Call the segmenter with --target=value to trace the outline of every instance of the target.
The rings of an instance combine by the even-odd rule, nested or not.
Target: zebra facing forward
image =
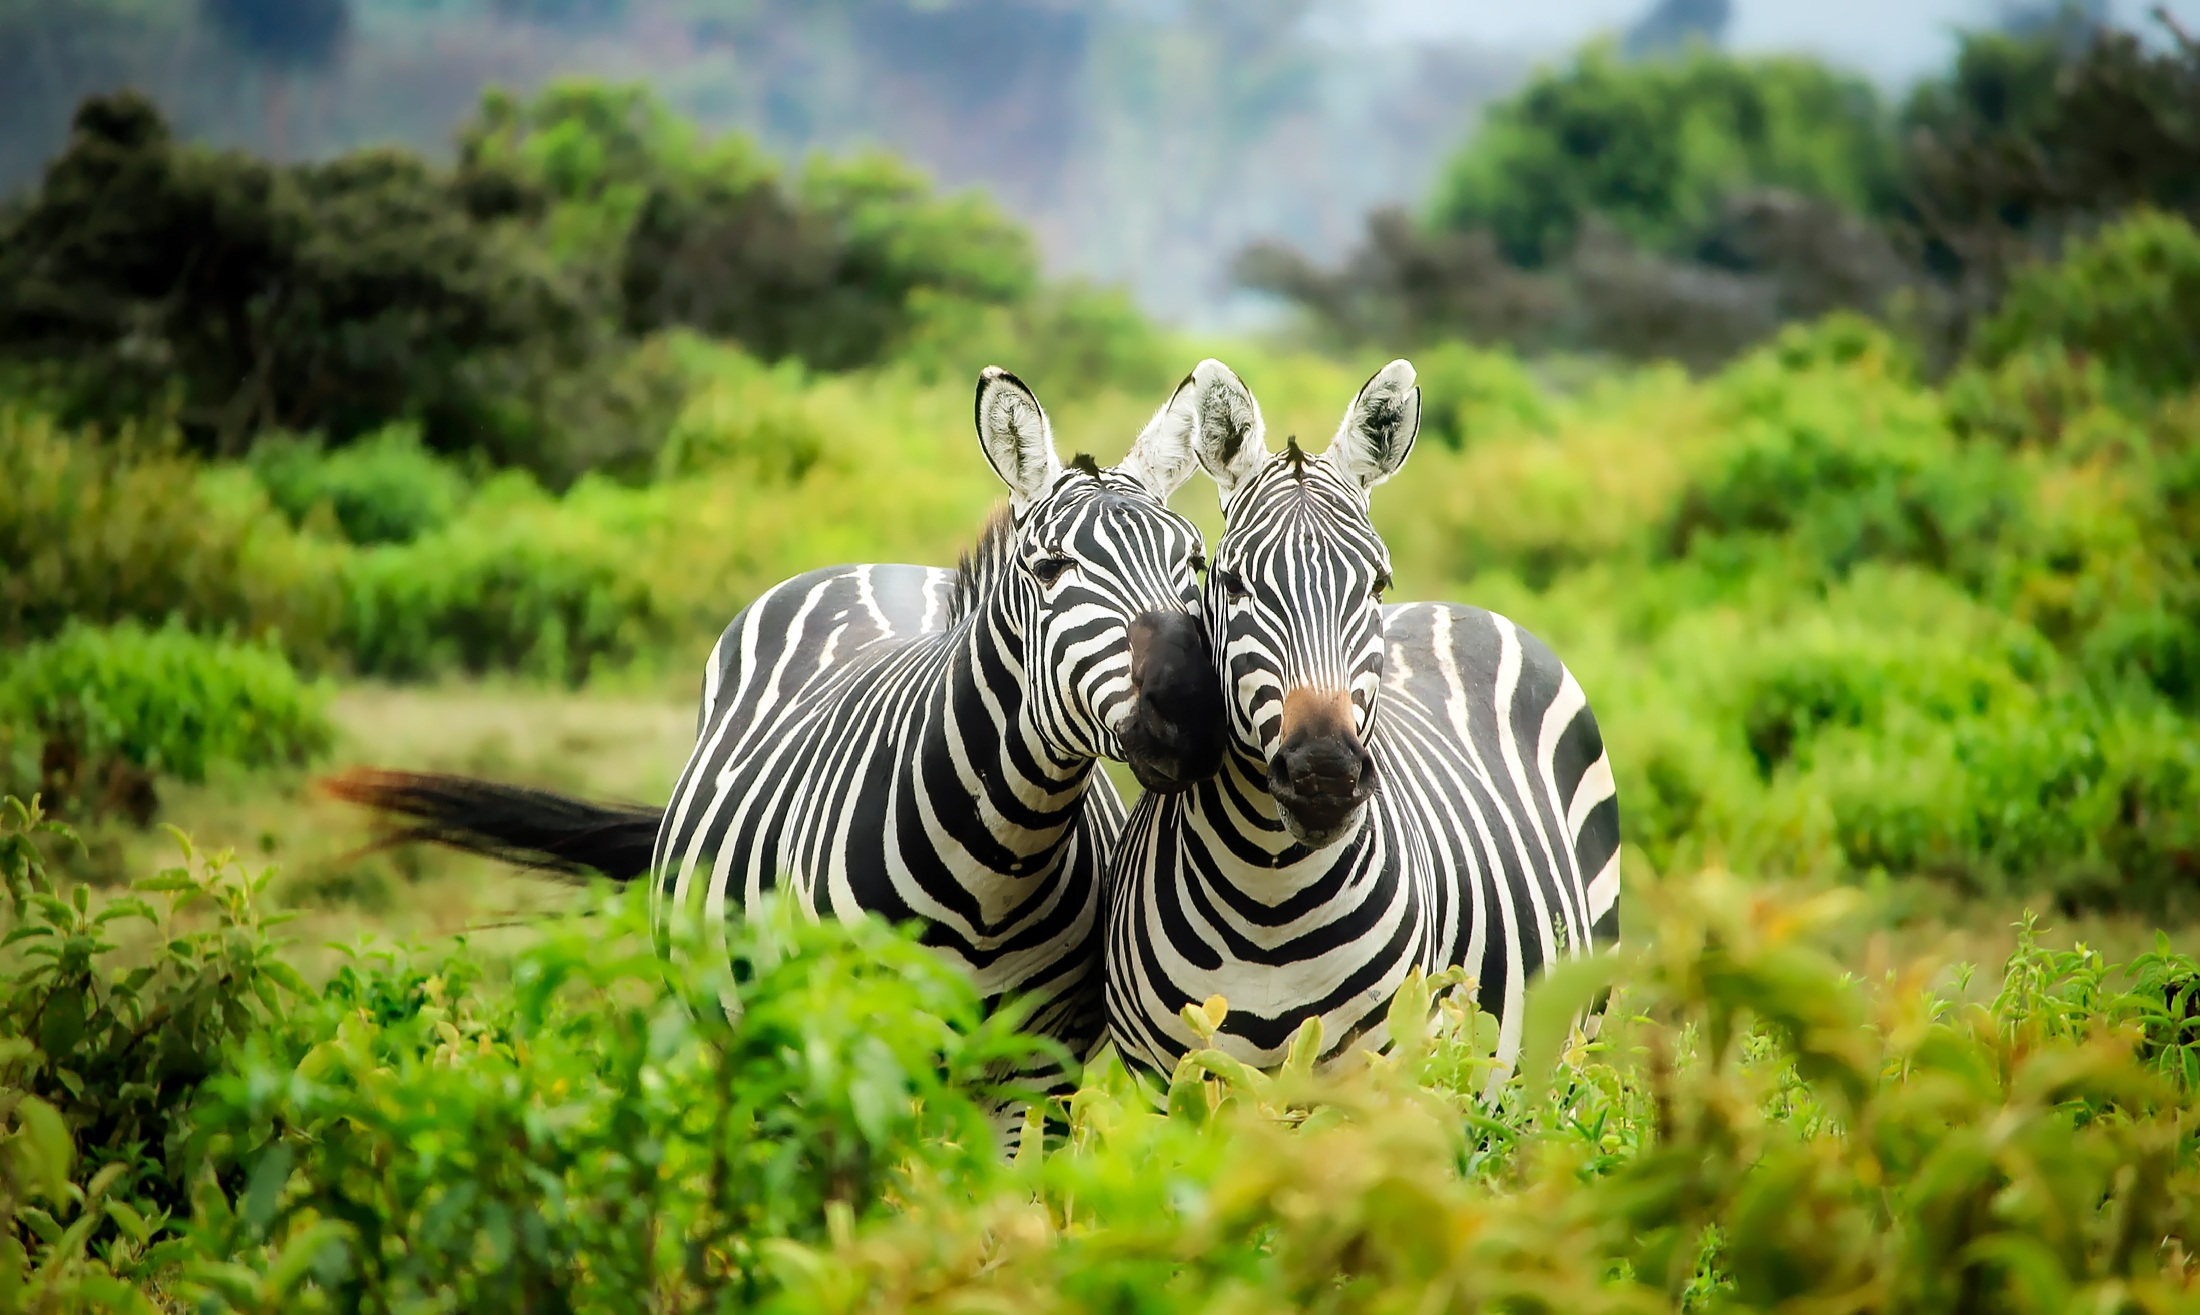
[[[1180,1017],[1181,1007],[1219,993],[1230,1007],[1214,1043],[1252,1064],[1275,1064],[1304,1019],[1321,1019],[1325,1060],[1352,1046],[1383,1043],[1385,1006],[1410,970],[1464,965],[1500,1026],[1499,1059],[1509,1066],[1519,1050],[1524,985],[1541,966],[1616,939],[1619,848],[1614,782],[1598,729],[1578,682],[1544,645],[1501,615],[1442,602],[1382,606],[1390,559],[1368,516],[1368,492],[1400,469],[1418,432],[1419,395],[1409,363],[1393,361],[1359,392],[1325,454],[1268,451],[1256,402],[1226,367],[1208,360],[1194,374],[1203,387],[1196,451],[1221,488],[1226,524],[1203,595],[1229,721],[1229,747],[1217,776],[1182,793],[1139,800],[1112,867],[1104,936],[1109,1037],[1128,1061],[1165,1072],[1197,1039]]]
[[[1189,786],[1219,765],[1222,714],[1197,608],[1203,541],[1196,527],[1163,505],[1192,470],[1197,387],[1187,378],[1115,468],[1058,460],[1045,411],[1019,379],[989,368],[975,397],[978,439],[1011,498],[955,572],[905,564],[844,566],[811,571],[767,590],[732,620],[706,664],[696,744],[666,808],[621,810],[464,778],[361,772],[336,782],[337,794],[411,818],[410,834],[486,854],[651,881],[653,927],[665,952],[726,954],[726,921],[775,888],[815,915],[920,920],[922,940],[969,972],[991,1005],[1012,994],[1041,998],[1029,1027],[1083,1056],[1099,1039],[1098,883],[1123,822],[1123,803],[1095,759],[1120,759],[1156,795]],[[700,937],[673,936],[680,920],[700,916]]]

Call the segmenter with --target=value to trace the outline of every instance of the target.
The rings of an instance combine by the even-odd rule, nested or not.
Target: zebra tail
[[[595,872],[623,884],[647,874],[663,810],[635,805],[596,803],[548,791],[454,775],[355,768],[318,782],[323,794],[374,811],[395,828],[376,848],[421,841],[576,879]]]

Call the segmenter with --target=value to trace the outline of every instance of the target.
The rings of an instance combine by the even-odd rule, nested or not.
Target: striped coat
[[[1267,452],[1249,393],[1204,417],[1198,450],[1223,485],[1227,525],[1206,584],[1205,601],[1231,726],[1231,744],[1219,775],[1182,794],[1140,800],[1111,869],[1105,931],[1108,1034],[1128,1061],[1164,1071],[1197,1039],[1179,1017],[1182,1006],[1221,994],[1230,1007],[1216,1043],[1253,1064],[1276,1063],[1304,1019],[1321,1019],[1325,1057],[1382,1041],[1386,1005],[1410,970],[1464,965],[1500,1026],[1499,1055],[1509,1062],[1519,1047],[1524,988],[1542,966],[1617,939],[1618,815],[1610,763],[1581,685],[1546,646],[1503,616],[1443,602],[1381,605],[1389,558],[1367,515],[1367,491],[1403,464],[1419,414],[1410,369],[1399,362],[1369,382],[1325,456]]]

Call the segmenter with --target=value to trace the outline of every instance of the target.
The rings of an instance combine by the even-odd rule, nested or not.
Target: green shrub
[[[16,741],[10,777],[47,791],[50,798],[97,810],[115,785],[117,768],[197,783],[216,767],[254,769],[302,762],[326,749],[334,736],[322,689],[303,683],[279,650],[203,638],[172,624],[156,631],[128,623],[105,630],[74,624],[56,638],[29,646],[13,656],[0,677],[0,735]]]
[[[1790,58],[1742,59],[1703,49],[1672,59],[1624,63],[1609,48],[1591,47],[1562,69],[1545,71],[1517,94],[1488,111],[1480,128],[1448,165],[1432,210],[1437,227],[1456,230],[1488,229],[1513,264],[1533,269],[1563,259],[1590,218],[1601,218],[1644,247],[1670,253],[1706,223],[1729,193],[1772,185],[1839,204],[1851,213],[1883,210],[1893,198],[1893,141],[1884,112],[1869,87],[1811,61]]]
[[[317,657],[337,601],[325,560],[257,500],[216,498],[201,480],[201,469],[149,434],[104,442],[91,434],[64,430],[49,418],[0,406],[0,562],[0,643],[19,643],[57,633],[72,621],[97,624],[133,619],[156,623],[173,616],[201,629],[235,629],[258,637],[279,633],[294,652]]]
[[[1982,583],[2004,530],[2020,513],[2019,491],[2005,463],[1955,444],[1931,395],[1873,371],[1853,367],[1792,372],[1779,368],[1777,347],[1771,356],[1740,367],[1725,383],[1731,437],[1721,460],[1688,488],[1666,529],[1666,548],[1671,554],[1734,563],[1761,556],[1778,542],[1813,573],[1838,579],[1865,561],[1913,563]]]
[[[1982,365],[1993,368],[2031,351],[2051,350],[2104,373],[2113,391],[2145,404],[2200,387],[2200,232],[2175,215],[2141,211],[2071,245],[2060,260],[2019,269],[1999,309],[1976,331],[1971,354]]]
[[[324,504],[347,539],[359,544],[406,543],[447,524],[462,507],[469,490],[464,473],[423,448],[417,426],[400,424],[331,452],[314,440],[270,438],[255,446],[249,463],[273,504],[298,525]]]
[[[52,886],[21,808],[0,823],[0,873],[32,930],[0,957],[0,1289],[14,1309],[391,1310],[1035,1311],[1504,1309],[1767,1309],[1822,1298],[1865,1309],[2032,1308],[2185,1308],[2200,1204],[2200,1145],[2188,1133],[2200,1082],[2200,966],[2166,944],[2120,968],[2088,949],[2052,950],[2029,917],[1996,982],[1913,970],[1865,978],[1832,956],[1855,900],[1782,897],[1730,876],[1635,881],[1627,946],[1546,976],[1529,993],[1517,1074],[1495,1069],[1496,1020],[1476,1007],[1458,971],[1409,978],[1390,1005],[1385,1052],[1316,1072],[1319,1026],[1305,1027],[1274,1072],[1197,1048],[1160,1080],[1134,1078],[1103,1054],[1065,1106],[1071,1135],[1001,1163],[980,1105],[989,1071],[1032,1053],[953,967],[878,923],[814,925],[779,907],[725,926],[722,970],[666,973],[631,899],[559,924],[500,964],[463,945],[440,957],[358,952],[316,990],[271,954],[250,881],[196,860],[143,886],[171,902],[154,965],[132,971],[109,931],[150,915],[141,895],[100,902]],[[1186,1025],[1210,1039],[1231,1006],[1219,999],[1186,1009]],[[1585,1002],[1617,988],[1594,1042],[1574,1026]]]
[[[189,1215],[195,1129],[190,1112],[203,1084],[223,1067],[227,1050],[246,1035],[280,1021],[307,984],[276,952],[258,902],[269,876],[248,879],[223,854],[204,859],[185,843],[180,865],[137,883],[129,896],[93,904],[82,886],[64,892],[47,873],[40,833],[67,844],[74,838],[10,796],[0,803],[0,880],[4,880],[13,928],[0,946],[0,1128],[14,1121],[13,1135],[0,1131],[0,1201],[6,1220],[0,1235],[0,1304],[11,1310],[151,1311],[153,1307],[128,1285],[175,1273],[189,1251],[177,1227]],[[145,924],[149,951],[122,944],[133,924]]]
[[[2200,795],[2200,753],[2189,724],[2164,711],[2057,698],[2027,713],[1891,726],[1875,743],[1856,740],[1820,757],[1843,851],[1854,868],[1944,875],[1982,892],[2043,891],[2070,907],[2174,908],[2189,900],[2190,873],[2200,860],[2200,828],[2192,804]]]
[[[880,1212],[911,1183],[984,1183],[998,1171],[994,1138],[975,1094],[996,1065],[1031,1051],[1000,1016],[987,1021],[969,980],[909,938],[877,925],[812,924],[788,910],[762,910],[728,928],[727,965],[667,988],[639,901],[606,910],[611,926],[566,923],[511,963],[509,982],[491,989],[458,959],[430,976],[366,959],[340,972],[317,1009],[246,1046],[194,1115],[213,1154],[248,1171],[244,1193],[205,1200],[192,1234],[205,1255],[304,1255],[323,1302],[380,1309],[436,1299],[470,1309],[652,1310],[663,1293],[684,1293],[687,1309],[741,1309],[775,1284],[771,1266],[783,1238],[816,1241]],[[738,1002],[730,1024],[718,1001]]]
[[[501,488],[484,489],[478,514],[411,543],[362,549],[344,565],[345,612],[337,640],[355,672],[387,678],[413,679],[448,671],[516,670],[561,683],[578,684],[598,669],[656,651],[674,630],[636,535],[662,530],[662,499],[588,481],[555,502],[511,476]]]

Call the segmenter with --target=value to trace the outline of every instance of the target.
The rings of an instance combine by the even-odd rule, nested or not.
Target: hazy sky
[[[1942,65],[1952,45],[1952,32],[1996,14],[1995,0],[1734,0],[1735,17],[1729,43],[1740,50],[1809,50],[1891,83],[1902,83]],[[1532,50],[1560,51],[1599,31],[1622,28],[1649,8],[1648,0],[1370,0],[1379,36],[1464,35],[1494,44]],[[2122,24],[2153,28],[2147,17],[2159,0],[2112,0],[2111,11]],[[2169,0],[2165,7],[2189,31],[2200,31],[2200,0]]]

